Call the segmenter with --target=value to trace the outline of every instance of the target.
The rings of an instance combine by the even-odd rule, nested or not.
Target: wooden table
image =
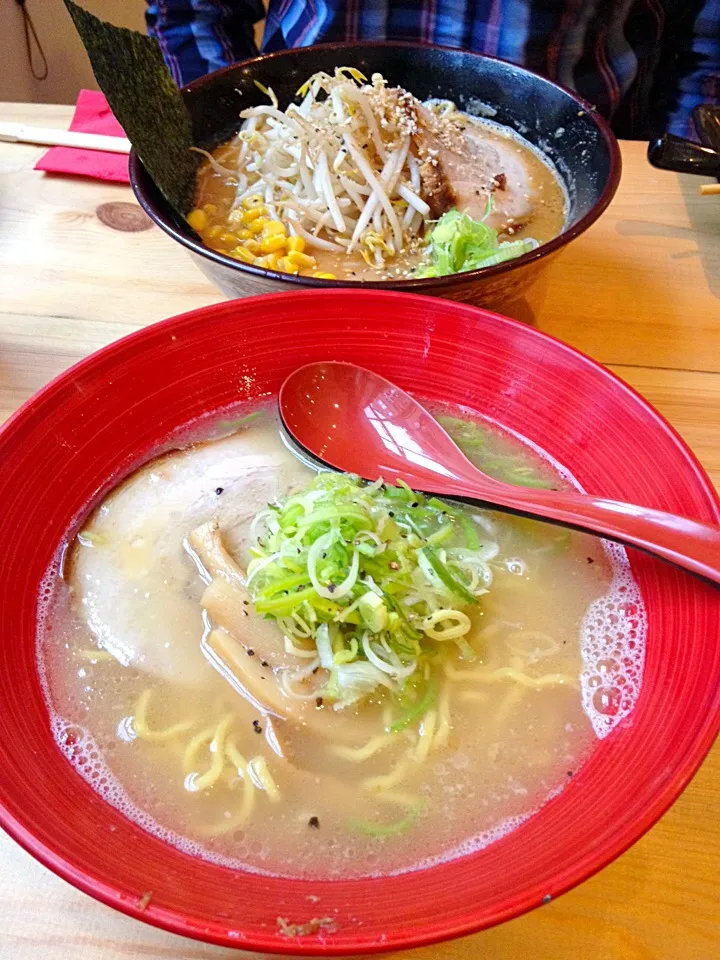
[[[636,387],[671,421],[696,452],[716,484],[720,484],[720,198],[697,196],[698,178],[655,171],[647,165],[642,143],[623,143],[624,179],[614,203],[597,225],[552,263],[528,298],[505,311],[584,350]],[[129,187],[47,176],[31,169],[41,149],[0,143],[0,421],[52,377],[86,354],[143,325],[222,299],[181,251],[156,228],[127,233],[105,225],[95,212],[102,203],[134,202]],[[471,938],[417,951],[412,960],[565,960],[710,960],[720,955],[720,746],[716,746],[687,791],[656,827],[619,860],[574,891],[534,913]],[[221,960],[243,955],[178,938],[114,913],[57,878],[0,835],[0,960],[138,960],[142,958]],[[72,110],[63,106],[0,104],[0,119],[66,127]]]

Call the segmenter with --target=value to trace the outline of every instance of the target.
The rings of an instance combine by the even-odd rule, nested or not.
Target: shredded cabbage
[[[414,706],[420,681],[428,676],[428,661],[453,642],[464,656],[474,656],[466,637],[472,624],[464,611],[476,604],[493,579],[486,562],[499,551],[468,511],[414,492],[407,485],[393,486],[377,481],[371,485],[353,475],[325,472],[316,475],[306,489],[259,513],[251,528],[255,534],[248,571],[248,583],[257,612],[276,621],[286,636],[286,648],[303,650],[303,656],[315,652],[330,675],[322,695],[334,700],[338,710],[370,694],[388,689],[409,698],[408,707]]]
[[[497,231],[485,222],[492,209],[492,196],[481,220],[475,220],[455,209],[448,211],[439,219],[429,235],[430,263],[419,267],[413,275],[418,278],[439,277],[490,266],[518,257],[536,248],[539,242],[531,238],[514,241],[499,242]]]

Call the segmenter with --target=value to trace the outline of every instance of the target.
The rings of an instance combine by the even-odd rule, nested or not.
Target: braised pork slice
[[[535,197],[531,174],[520,149],[509,138],[506,143],[483,136],[482,130],[471,122],[459,124],[437,116],[420,104],[417,109],[417,129],[413,136],[415,147],[422,162],[420,173],[425,198],[430,206],[433,217],[437,218],[454,207],[478,220],[484,215],[489,195],[494,197],[494,208],[487,221],[494,228],[501,230],[528,223],[532,216]]]
[[[73,551],[68,576],[79,615],[85,620],[99,647],[111,653],[119,662],[164,681],[195,688],[213,676],[199,646],[204,630],[198,573],[183,545],[189,533],[211,520],[219,523],[229,555],[246,564],[250,521],[262,509],[296,483],[305,483],[309,473],[291,453],[278,445],[275,426],[271,424],[206,444],[199,444],[169,453],[143,466],[107,497],[85,526],[79,545]],[[253,617],[254,632],[271,633],[276,645],[268,651],[282,658],[284,651],[276,625]],[[217,562],[231,563],[222,554]]]

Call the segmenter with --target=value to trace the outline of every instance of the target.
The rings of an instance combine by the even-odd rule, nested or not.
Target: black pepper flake
[[[319,696],[318,696],[315,701],[317,707],[319,708],[323,706],[323,698]]]
[[[217,487],[215,490],[215,494],[219,496],[220,495],[223,493],[224,488],[220,487]]]
[[[249,606],[249,601],[247,600],[243,600],[243,604],[247,606],[248,604]]]
[[[312,816],[308,822],[309,827],[316,829],[318,829],[320,825],[318,816]]]
[[[411,504],[411,508],[417,508],[419,505],[420,504],[416,501]]]
[[[335,590],[337,585],[330,583],[327,588],[330,593],[333,593]]]
[[[253,728],[256,733],[261,734],[262,732],[262,727],[258,720],[256,719],[254,720],[253,721]]]
[[[267,661],[263,660],[261,660],[261,666],[267,668],[269,665]]]
[[[313,675],[317,673],[319,669],[319,667],[315,667],[312,671],[312,673]]]
[[[393,511],[389,511],[388,515],[389,515],[390,518],[394,518],[394,514],[395,515]]]
[[[247,617],[249,616],[249,612],[247,610],[243,609],[242,612],[245,617]]]
[[[546,894],[543,898],[543,904],[551,903],[552,899],[552,895],[548,894]]]
[[[247,655],[251,657],[255,655],[255,651],[253,649],[249,648],[248,650],[247,648]]]
[[[588,564],[592,564],[594,563],[594,559],[591,557],[587,557],[587,562]]]
[[[574,771],[570,770],[566,772],[568,777],[573,777],[574,773]]]

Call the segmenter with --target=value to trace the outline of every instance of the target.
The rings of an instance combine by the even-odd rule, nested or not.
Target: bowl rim
[[[610,168],[607,180],[600,197],[583,217],[537,248],[509,261],[483,268],[436,278],[405,278],[389,280],[332,280],[295,275],[243,263],[204,245],[167,216],[146,192],[147,181],[154,184],[133,146],[129,159],[130,184],[140,205],[153,222],[192,253],[218,264],[252,276],[280,281],[302,288],[336,288],[400,290],[420,294],[432,291],[438,287],[448,288],[498,276],[520,266],[530,265],[558,251],[586,231],[605,211],[615,195],[621,178],[622,160],[618,142],[607,121],[598,113],[597,108],[569,88],[530,69],[502,58],[444,45],[406,41],[365,41],[318,44],[264,53],[235,63],[205,75],[182,87],[181,93],[192,93],[206,86],[212,86],[216,78],[235,71],[247,65],[262,63],[303,51],[337,51],[339,56],[346,48],[396,48],[408,50],[427,50],[466,55],[474,58],[502,63],[562,91],[592,120],[607,146],[610,159]]]
[[[0,800],[0,825],[20,846],[51,871],[91,897],[133,918],[178,935],[235,949],[265,951],[273,954],[301,956],[352,956],[359,952],[370,955],[429,945],[476,933],[530,912],[542,904],[531,895],[496,910],[489,920],[450,923],[438,930],[418,932],[404,936],[402,942],[334,946],[332,940],[279,943],[275,938],[234,941],[207,928],[200,928],[177,911],[150,906],[143,908],[134,898],[131,902],[112,881],[101,879],[56,852],[50,844],[38,839]],[[682,763],[657,791],[652,804],[634,821],[625,823],[613,844],[601,850],[588,851],[583,861],[573,860],[557,878],[552,898],[556,899],[603,869],[634,845],[672,806],[698,771],[720,731],[720,712],[708,712],[701,732],[685,753]],[[253,303],[266,305],[269,300],[293,302],[298,295],[310,298],[337,296],[353,298],[359,294],[355,290],[321,292],[308,290],[283,292],[243,299],[241,306],[233,300],[207,305],[143,327],[91,353],[54,378],[22,404],[0,428],[0,445],[39,401],[52,395],[77,373],[91,367],[99,356],[107,357],[150,335],[166,333],[189,322],[200,323],[218,313],[251,308]],[[671,437],[693,472],[699,489],[705,494],[718,522],[720,518],[720,495],[692,450],[671,424],[635,389],[606,367],[576,348],[553,336],[490,310],[454,302],[450,309],[484,315],[501,328],[520,326],[531,340],[547,341],[591,367],[607,383],[641,405],[660,430]],[[389,301],[412,300],[427,304],[435,304],[435,299],[388,291],[385,295]],[[377,297],[377,291],[368,291],[368,297]]]

